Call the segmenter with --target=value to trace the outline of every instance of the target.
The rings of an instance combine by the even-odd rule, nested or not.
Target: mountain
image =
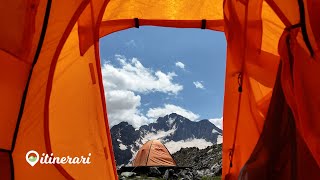
[[[131,125],[126,122],[122,122],[116,125],[111,128],[111,133],[114,152],[116,161],[118,166],[126,165],[129,164],[141,146],[146,142],[153,139],[158,139],[162,141],[171,153],[174,153],[178,151],[182,148],[191,147],[196,147],[203,149],[214,144],[220,144],[222,141],[222,130],[217,127],[208,120],[206,119],[195,122],[175,113],[158,118],[155,122],[148,125],[141,126],[139,129],[134,129],[132,125]]]

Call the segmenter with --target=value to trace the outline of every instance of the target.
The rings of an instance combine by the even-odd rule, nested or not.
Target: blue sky
[[[111,126],[123,121],[127,121],[137,127],[155,120],[159,116],[175,111],[193,120],[210,119],[221,127],[221,122],[223,103],[224,86],[226,53],[226,45],[224,33],[209,30],[193,29],[185,29],[154,27],[140,27],[139,29],[133,28],[108,35],[100,40],[100,50],[102,62],[102,70],[105,87],[109,120]]]

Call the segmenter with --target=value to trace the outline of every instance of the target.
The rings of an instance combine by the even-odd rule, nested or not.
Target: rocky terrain
[[[126,170],[124,169],[119,171],[119,179],[136,179],[173,180],[183,179],[186,180],[219,180],[222,172],[222,144],[219,144],[208,147],[204,149],[199,149],[194,147],[190,148],[184,148],[177,152],[173,154],[173,156],[177,163],[177,167],[168,168],[160,167],[147,167],[137,168],[131,169],[129,173],[122,170]]]
[[[192,167],[192,169],[196,171],[199,176],[220,176],[222,172],[222,144],[217,144],[219,145],[215,145],[205,148],[207,149],[199,149],[195,147],[189,148],[184,148],[177,152],[172,155],[176,162],[178,167]]]
[[[134,129],[132,125],[131,125],[126,122],[121,122],[120,124],[116,125],[111,128],[111,133],[116,162],[118,167],[125,166],[129,165],[136,153],[143,144],[149,140],[156,139],[160,140],[168,149],[172,154],[178,151],[182,148],[189,147],[198,147],[201,149],[203,149],[214,144],[222,143],[222,130],[217,127],[208,120],[206,119],[198,121],[192,121],[186,118],[175,113],[162,117],[158,118],[155,122],[148,125],[141,126],[139,129]]]

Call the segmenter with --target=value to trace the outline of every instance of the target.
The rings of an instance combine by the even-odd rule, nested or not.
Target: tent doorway
[[[115,157],[118,167],[130,164],[139,149],[145,142],[154,138],[163,140],[171,153],[175,153],[182,148],[195,147],[202,149],[216,143],[222,143],[222,114],[225,73],[226,43],[224,34],[211,30],[170,28],[145,26],[147,27],[134,28],[114,33],[100,39],[101,66],[108,112],[108,118],[111,129]],[[194,132],[188,128],[181,130],[184,126],[189,126],[187,121],[178,127],[173,124],[168,126],[157,122],[158,118],[164,118],[173,112],[191,121],[198,130]],[[201,130],[201,120],[209,121],[209,128]],[[145,134],[141,134],[143,130],[142,126],[149,128]],[[214,124],[218,129],[214,130]],[[171,115],[169,119],[175,117]]]

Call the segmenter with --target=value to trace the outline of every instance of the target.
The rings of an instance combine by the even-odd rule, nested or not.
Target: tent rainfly
[[[315,0],[129,0],[0,0],[0,180],[18,179],[52,179],[56,180],[73,179],[117,179],[117,174],[107,116],[105,96],[102,80],[99,50],[99,38],[118,31],[147,25],[180,28],[198,28],[224,32],[227,42],[227,47],[223,123],[223,166],[222,179],[235,180],[320,179],[320,50],[320,0]],[[42,163],[34,155],[29,157],[35,165],[31,167],[26,160],[26,154],[31,150],[38,152],[40,159],[44,153],[53,158],[90,156],[90,164]]]
[[[176,166],[176,163],[167,148],[158,140],[151,140],[147,142],[139,149],[139,150],[133,162],[133,166]]]

